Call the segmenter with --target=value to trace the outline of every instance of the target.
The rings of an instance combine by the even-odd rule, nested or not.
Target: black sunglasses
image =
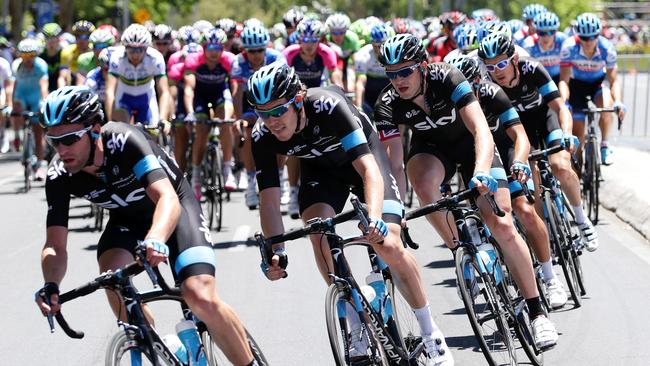
[[[580,40],[585,41],[590,41],[595,39],[599,36],[595,35],[591,35],[593,36],[579,36]]]
[[[540,36],[551,36],[557,33],[553,30],[550,31],[537,31],[537,34]]]
[[[81,140],[81,138],[91,130],[92,126],[90,126],[83,129],[62,135],[58,136],[53,136],[46,134],[45,136],[48,143],[56,149],[59,145],[70,146]]]

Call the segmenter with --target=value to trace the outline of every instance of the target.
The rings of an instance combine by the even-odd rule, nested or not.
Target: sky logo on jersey
[[[129,193],[124,199],[116,194],[113,194],[110,196],[111,200],[103,202],[99,202],[96,204],[103,208],[110,209],[116,209],[122,207],[127,207],[131,203],[141,200],[146,197],[145,188],[139,188]]]
[[[53,180],[66,173],[67,173],[66,168],[65,170],[63,161],[58,161],[54,163],[48,168],[47,174],[50,180]]]
[[[328,112],[328,115],[331,115],[336,106],[342,101],[338,98],[334,98],[330,97],[326,98],[322,96],[317,100],[312,103],[316,113],[320,113],[326,111]]]
[[[120,152],[123,152],[123,150],[130,135],[131,135],[132,131],[128,131],[126,134],[120,133],[117,134],[113,133],[111,134],[111,138],[107,143],[107,148],[110,150],[111,154],[114,154],[116,150],[120,150]]]
[[[429,116],[425,116],[426,121],[420,122],[414,125],[417,130],[424,131],[441,127],[454,122],[456,119],[456,113],[455,109],[451,109],[451,115],[442,117],[435,121],[431,120]]]
[[[411,118],[419,114],[421,110],[413,109],[412,110],[406,113],[406,118],[410,119]]]
[[[392,89],[389,89],[388,92],[383,95],[382,96],[381,101],[382,99],[382,103],[386,104],[386,105],[391,103],[397,96],[398,95],[396,91]]]
[[[304,158],[309,159],[316,158],[322,156],[327,153],[334,151],[340,148],[342,145],[341,143],[337,143],[327,147],[321,151],[318,150],[314,148],[302,155],[295,155],[299,158]],[[287,155],[289,155],[288,152]]]
[[[536,69],[539,63],[534,61],[527,60],[523,66],[522,67],[522,73],[525,74],[533,73]]]
[[[259,122],[255,124],[251,133],[254,142],[255,142],[259,141],[262,136],[269,131],[263,123]]]
[[[432,80],[439,81],[445,80],[445,79],[450,72],[451,72],[451,68],[447,68],[438,67],[429,69],[429,76]]]
[[[493,98],[495,97],[498,90],[497,86],[486,84],[481,84],[479,91],[481,97],[488,97]]]

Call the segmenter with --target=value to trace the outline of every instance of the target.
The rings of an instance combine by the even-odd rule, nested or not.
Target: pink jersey
[[[191,45],[185,45],[181,50],[176,52],[171,55],[167,62],[167,74],[169,79],[178,82],[182,81],[185,70],[185,61],[188,56],[195,55],[203,53],[203,49],[199,45],[193,44]]]
[[[205,63],[205,53],[195,53],[193,54],[189,54],[186,58],[184,63],[186,71],[196,72],[199,67]],[[227,51],[223,51],[219,63],[220,65],[230,76],[232,68],[232,65],[236,57],[233,53]]]
[[[326,45],[322,43],[318,44],[317,54],[322,58],[324,66],[331,72],[336,69],[337,65],[337,57],[336,52]],[[286,48],[282,51],[287,61],[288,65],[293,66],[294,62],[294,58],[300,53],[300,45],[296,44],[297,45],[292,45]]]

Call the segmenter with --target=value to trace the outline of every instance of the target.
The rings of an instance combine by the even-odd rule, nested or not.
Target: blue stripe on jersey
[[[562,130],[560,129],[556,129],[552,131],[551,131],[547,137],[546,138],[546,143],[548,146],[551,142],[562,139],[564,134]]]
[[[551,80],[540,88],[539,90],[542,96],[545,96],[552,92],[556,91],[558,90],[556,85],[555,85],[554,81]]]
[[[457,103],[461,98],[467,94],[472,92],[472,90],[470,84],[466,81],[464,81],[459,84],[456,87],[451,96],[451,100],[455,103]]]
[[[143,176],[149,172],[156,169],[161,169],[161,166],[157,159],[154,155],[150,154],[142,158],[133,168],[133,170],[138,180]]]
[[[506,172],[505,172],[504,168],[499,168],[501,167],[497,168],[491,168],[490,170],[490,174],[494,179],[499,180],[507,180]]]
[[[341,139],[341,141],[343,148],[346,152],[355,147],[362,144],[367,143],[367,140],[364,133],[362,129],[356,129]]]
[[[185,250],[179,254],[176,260],[174,270],[178,276],[182,270],[182,269],[193,264],[202,263],[209,264],[216,268],[216,261],[214,252],[212,248],[207,246],[197,246],[195,247],[191,247]]]
[[[513,106],[508,109],[499,116],[499,121],[500,119],[501,123],[506,124],[506,122],[514,120],[519,118],[518,114]]]
[[[383,203],[382,214],[392,214],[397,215],[401,217],[403,217],[403,213],[404,209],[402,203],[394,200],[384,200]]]

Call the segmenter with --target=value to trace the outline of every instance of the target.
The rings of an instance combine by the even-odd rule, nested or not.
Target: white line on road
[[[241,225],[236,229],[232,239],[232,243],[245,242],[248,240],[249,232],[250,234],[251,227],[247,225]],[[245,250],[245,245],[234,245],[227,250],[233,252],[240,252]]]

